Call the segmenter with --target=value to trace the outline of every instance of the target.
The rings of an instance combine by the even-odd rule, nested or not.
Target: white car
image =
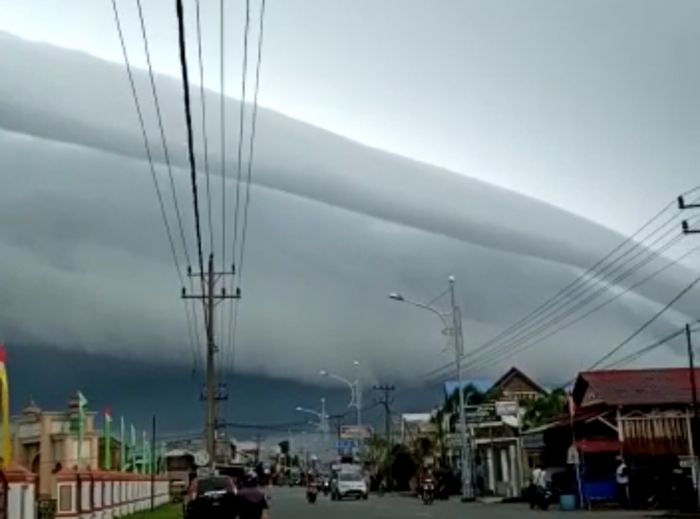
[[[331,498],[334,500],[341,500],[348,497],[353,497],[356,499],[368,499],[369,495],[369,490],[367,482],[362,473],[358,472],[341,472],[337,474]]]

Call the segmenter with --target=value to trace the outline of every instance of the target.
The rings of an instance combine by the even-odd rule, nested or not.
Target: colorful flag
[[[160,473],[166,473],[167,469],[166,457],[167,447],[166,442],[162,440],[161,444],[160,455]]]
[[[149,458],[150,460],[148,444],[147,435],[146,431],[143,431],[142,436],[141,464],[141,467],[144,474],[148,474],[149,470]]]
[[[122,415],[120,418],[120,461],[119,459],[120,466],[120,470],[124,471],[126,467],[126,455],[125,432],[125,423],[124,418]]]
[[[82,448],[84,440],[85,428],[85,412],[88,401],[82,393],[79,391],[77,392],[78,402],[78,457],[78,468],[81,469],[83,465],[83,457]]]
[[[131,471],[136,473],[136,430],[133,424],[131,424],[131,432],[130,451]]]
[[[2,439],[2,458],[0,461],[0,468],[4,468],[9,466],[11,461],[10,426],[9,411],[9,387],[6,369],[6,353],[5,346],[0,343],[0,389],[1,393],[0,400],[0,404],[2,407],[2,425],[1,429]]]
[[[112,467],[111,442],[111,426],[112,420],[111,411],[108,406],[104,411],[104,470],[110,471]]]

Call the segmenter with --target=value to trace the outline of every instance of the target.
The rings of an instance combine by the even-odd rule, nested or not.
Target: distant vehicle
[[[356,499],[368,499],[369,495],[369,489],[366,480],[361,472],[355,471],[350,472],[339,472],[336,477],[333,483],[333,487],[331,497],[334,500],[341,500],[348,497],[353,497]]]
[[[232,479],[228,476],[216,476],[199,477],[193,480],[183,502],[183,513],[184,519],[212,519],[233,517],[235,513],[235,502],[236,490]]]

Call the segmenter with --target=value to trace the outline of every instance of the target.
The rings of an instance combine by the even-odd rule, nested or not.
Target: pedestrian
[[[269,515],[268,512],[269,508],[268,501],[265,495],[259,488],[257,474],[251,471],[246,476],[244,480],[244,487],[239,490],[236,497],[236,505],[237,517],[240,519],[268,519]]]
[[[626,507],[629,505],[629,475],[627,466],[623,458],[620,455],[618,458],[619,464],[616,470],[616,478],[618,501],[621,507]]]

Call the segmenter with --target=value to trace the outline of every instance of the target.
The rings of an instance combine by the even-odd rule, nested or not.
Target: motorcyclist
[[[311,494],[317,494],[318,492],[318,484],[313,474],[309,474],[307,478],[307,484],[306,488],[307,496]]]
[[[547,473],[543,464],[539,464],[532,470],[532,479],[530,489],[530,508],[532,509],[541,504],[541,502],[548,489],[547,478]]]
[[[265,494],[259,489],[257,473],[251,471],[246,476],[244,480],[244,487],[239,490],[236,497],[238,516],[241,519],[268,519],[269,515],[268,513],[269,507]]]

